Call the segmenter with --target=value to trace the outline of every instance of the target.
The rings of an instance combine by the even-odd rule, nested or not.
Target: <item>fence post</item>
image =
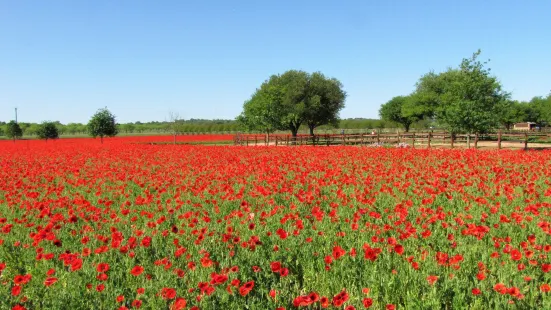
[[[431,148],[431,138],[432,134],[430,131],[428,134],[428,148]]]
[[[455,134],[454,133],[450,133],[451,147],[452,150],[454,147]]]
[[[415,133],[413,133],[412,138],[412,148],[415,148]]]
[[[286,139],[286,145],[289,146],[289,137],[287,134]]]
[[[345,136],[343,133],[342,140],[342,144],[343,146],[346,145]]]
[[[275,146],[278,146],[278,138],[280,137],[276,136],[275,137]]]
[[[477,149],[478,142],[479,138],[479,134],[477,133],[475,133],[475,135],[474,148]]]
[[[500,129],[498,132],[498,149],[501,149],[502,131]]]
[[[250,145],[249,144],[249,138],[250,137],[246,136],[246,146]]]
[[[380,138],[379,131],[377,131],[377,144],[381,143],[380,142]]]
[[[524,150],[527,150],[528,148],[528,133],[525,133],[524,146]]]

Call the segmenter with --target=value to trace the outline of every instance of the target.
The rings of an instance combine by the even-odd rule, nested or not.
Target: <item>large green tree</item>
[[[495,128],[499,125],[501,115],[506,108],[509,94],[503,91],[500,83],[495,76],[491,75],[490,69],[486,68],[487,62],[482,62],[478,60],[480,49],[472,57],[463,59],[459,68],[451,68],[439,74],[429,73],[422,77],[418,83],[415,96],[420,105],[427,115],[434,116],[439,125],[453,133],[463,132],[468,133],[483,133]]]
[[[59,132],[58,128],[54,122],[44,121],[39,127],[36,132],[37,136],[41,139],[43,139],[47,141],[49,139],[55,139],[59,138]]]
[[[327,124],[337,127],[339,122],[338,114],[344,107],[346,96],[346,94],[343,89],[342,83],[338,80],[334,78],[328,78],[318,71],[310,75],[307,87],[307,91],[306,108],[304,112],[304,119],[309,129],[310,135],[314,136],[314,128]]]
[[[236,118],[245,129],[262,131],[268,133],[277,130],[290,130],[293,136],[297,135],[300,126],[304,124],[308,126],[312,135],[316,127],[326,124],[338,124],[338,112],[343,108],[346,95],[342,89],[342,85],[337,79],[329,78],[318,72],[310,74],[303,71],[291,70],[279,75],[273,75],[258,88],[248,101],[244,102],[243,112]]]
[[[15,141],[15,140],[22,137],[23,133],[23,132],[21,128],[18,123],[13,120],[6,124],[6,128],[5,133],[8,138],[13,139],[14,143]]]
[[[101,143],[103,143],[103,137],[115,137],[118,133],[118,129],[115,116],[106,108],[97,111],[92,117],[89,122],[87,126],[88,133],[95,138],[99,136],[101,140]]]
[[[400,124],[404,127],[405,131],[408,132],[411,125],[420,119],[419,115],[413,112],[407,111],[407,109],[413,105],[408,105],[408,101],[413,100],[413,98],[408,96],[396,96],[380,107],[379,114],[382,120],[394,122]]]

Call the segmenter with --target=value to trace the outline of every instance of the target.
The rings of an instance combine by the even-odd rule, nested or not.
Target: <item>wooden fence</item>
[[[528,132],[522,133],[506,133],[500,132],[481,135],[476,134],[466,135],[468,134],[455,135],[452,140],[452,135],[448,133],[437,132],[432,132],[418,133],[407,133],[385,134],[376,133],[370,134],[325,134],[312,136],[306,135],[301,135],[294,137],[290,135],[236,135],[234,138],[234,145],[257,146],[265,145],[280,146],[298,146],[302,145],[321,146],[343,145],[376,146],[392,145],[416,148],[447,147],[471,147],[478,148],[480,142],[484,142],[485,146],[502,148],[504,143],[525,149],[529,149],[529,145],[534,139],[550,138],[551,134],[547,133]],[[491,141],[491,145],[487,144]],[[551,142],[549,145],[551,149]]]

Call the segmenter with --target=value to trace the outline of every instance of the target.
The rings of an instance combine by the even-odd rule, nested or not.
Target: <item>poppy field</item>
[[[136,143],[131,138],[115,138],[102,145],[95,139],[64,141],[0,142],[0,309],[384,309],[551,309],[551,152],[497,151],[347,147],[268,147],[153,145]]]

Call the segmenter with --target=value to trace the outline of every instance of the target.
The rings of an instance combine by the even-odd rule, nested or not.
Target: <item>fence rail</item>
[[[395,145],[414,148],[419,147],[430,148],[436,146],[441,147],[472,146],[479,148],[479,142],[493,142],[492,147],[502,148],[504,143],[511,144],[518,144],[520,148],[528,149],[530,143],[539,143],[530,140],[551,138],[551,133],[526,132],[524,133],[509,133],[499,132],[480,135],[476,134],[470,134],[451,135],[450,133],[434,132],[430,132],[422,133],[417,132],[413,133],[403,133],[389,134],[385,133],[359,134],[324,134],[312,136],[306,135],[299,135],[294,137],[290,135],[269,135],[239,134],[234,137],[234,145],[256,146],[267,145],[278,146],[298,146],[303,145],[320,146],[349,145],[372,146]],[[549,146],[551,149],[551,142]]]

